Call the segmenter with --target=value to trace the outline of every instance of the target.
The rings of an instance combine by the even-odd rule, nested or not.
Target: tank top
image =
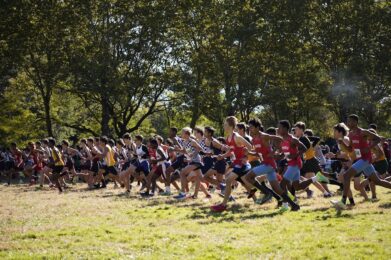
[[[209,148],[206,144],[206,141],[204,137],[203,139],[202,139],[199,141],[197,141],[202,149],[204,151],[205,151]]]
[[[142,157],[145,157],[146,153],[143,148],[145,146],[141,145],[138,147],[136,147],[136,152],[138,159],[140,163],[145,161],[146,159]]]
[[[212,137],[211,141],[210,139],[210,144],[208,145],[207,146],[206,141],[205,139],[206,148],[205,146],[204,151],[208,153],[212,153],[213,155],[217,155],[221,154],[221,150],[215,147],[214,148],[213,142],[214,142],[218,141],[216,139]]]
[[[151,160],[156,160],[157,156],[156,155],[156,150],[151,148],[148,148],[148,150],[149,156]]]
[[[369,145],[368,141],[363,137],[362,130],[363,129],[359,128],[355,131],[350,131],[349,136],[355,155],[356,159],[362,159],[366,161],[371,162],[372,158],[371,151],[370,153]]]
[[[184,146],[184,140],[178,136],[176,136],[175,139],[180,146],[182,146],[182,148],[186,148]],[[179,152],[178,151],[178,155],[183,155],[183,153]]]
[[[356,159],[355,153],[353,149],[353,151],[350,151],[343,146],[339,144],[338,145],[338,149],[343,152],[353,161],[357,160]]]
[[[61,156],[62,155],[58,156],[56,156],[60,154],[59,149],[58,151],[57,147],[53,147],[51,150],[51,154],[53,159],[53,161],[59,160],[56,162],[55,161],[55,166],[64,166],[64,162]]]
[[[104,159],[105,164],[109,167],[113,166],[115,165],[114,152],[112,148],[108,145],[106,145],[106,147],[108,150],[106,155]]]
[[[237,135],[237,133],[233,133],[231,136],[231,138],[229,137],[226,138],[226,143],[230,148],[234,156],[233,161],[233,165],[242,166],[243,164],[242,160],[245,156],[244,147],[242,146],[238,146],[235,141],[235,139]]]
[[[36,166],[40,168],[42,167],[42,163],[38,155],[38,152],[35,151],[33,152],[32,153],[33,160],[35,165],[38,165]]]
[[[316,153],[316,152],[312,144],[311,144],[309,148],[307,150],[303,155],[304,160],[309,160],[314,158]]]
[[[262,163],[270,166],[276,169],[277,167],[276,163],[273,157],[273,151],[270,145],[268,143],[266,146],[262,140],[261,136],[257,136],[252,138],[253,145],[257,153],[261,155],[262,159]]]
[[[373,162],[377,162],[381,161],[386,160],[386,158],[383,148],[381,144],[379,144],[377,145],[379,150],[375,149],[375,147],[371,149],[372,155],[372,160]]]
[[[183,140],[183,142],[182,144],[185,149],[187,152],[186,156],[191,162],[200,163],[201,161],[201,157],[198,151],[196,151],[192,145],[192,140],[190,139],[188,140]]]
[[[156,151],[156,160],[160,160],[163,158],[159,152],[158,153],[158,149],[162,154],[163,152],[164,157],[167,158],[167,155],[163,148],[159,146]],[[163,165],[165,162],[165,160],[163,160],[161,161],[160,161],[156,164],[159,165]]]
[[[292,156],[298,155],[299,150],[298,152],[298,147],[292,147],[292,143],[293,137],[290,135],[288,135],[288,137],[282,141],[281,145],[282,149],[282,151],[286,157],[287,158],[288,166],[298,166],[300,169],[302,166],[302,161],[299,155],[298,157],[295,159],[289,159],[288,156],[290,155],[294,155]]]
[[[94,159],[92,160],[95,162],[97,162],[101,160],[98,158],[94,158],[97,154],[98,156],[98,153],[94,151],[96,150],[93,148],[96,148],[94,145],[91,149],[91,154]]]

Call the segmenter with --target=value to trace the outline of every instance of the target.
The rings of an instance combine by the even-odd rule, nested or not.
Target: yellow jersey
[[[51,153],[54,163],[55,161],[55,166],[63,166],[65,165],[61,155],[59,151],[56,147],[54,147],[51,149]]]
[[[114,153],[112,149],[109,145],[106,145],[106,147],[108,150],[104,159],[107,166],[114,166],[115,164]]]

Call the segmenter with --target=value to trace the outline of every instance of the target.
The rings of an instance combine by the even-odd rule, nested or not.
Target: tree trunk
[[[200,115],[199,114],[198,109],[199,111],[198,107],[197,110],[194,106],[192,116],[192,118],[190,123],[190,127],[193,129],[195,127]]]
[[[50,99],[51,101],[50,95],[45,95],[47,96],[43,97],[44,105],[45,115],[45,119],[47,132],[49,137],[53,137],[54,136],[53,134],[52,125],[51,116]]]
[[[108,101],[106,96],[102,96],[101,99],[102,112],[101,125],[101,131],[102,135],[110,136],[110,130],[109,125],[110,117],[109,112]]]
[[[190,127],[193,128],[195,127],[198,120],[200,116],[200,93],[202,76],[201,73],[201,69],[198,65],[197,67],[197,80],[194,93],[193,103],[192,116],[191,120]]]

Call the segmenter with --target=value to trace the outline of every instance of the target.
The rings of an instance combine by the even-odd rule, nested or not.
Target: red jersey
[[[362,159],[366,161],[371,162],[372,158],[371,152],[369,146],[370,146],[370,142],[369,142],[363,137],[362,130],[363,129],[359,128],[354,131],[349,132],[349,138],[351,141],[352,146],[357,160]]]
[[[242,161],[245,156],[244,148],[243,146],[239,146],[236,144],[235,139],[237,135],[237,133],[233,133],[231,136],[231,138],[227,137],[226,139],[226,143],[231,149],[231,153],[232,151],[235,157],[233,161],[233,165],[243,166],[243,162]]]
[[[149,159],[150,158],[152,160],[156,160],[157,156],[156,154],[156,150],[151,148],[148,148]]]
[[[288,163],[288,166],[298,166],[300,169],[302,166],[302,160],[300,156],[296,156],[298,157],[295,159],[289,159],[289,157],[290,155],[295,156],[299,154],[299,151],[297,146],[292,147],[292,142],[293,138],[292,135],[289,134],[281,143],[282,151],[285,155],[287,159]]]
[[[16,152],[11,151],[11,153],[14,159],[15,165],[18,167],[22,167],[23,165],[23,160],[21,152],[18,150],[16,150]]]
[[[257,153],[259,153],[262,157],[262,163],[273,167],[275,170],[277,167],[276,163],[273,157],[273,151],[271,146],[269,145],[271,144],[264,144],[264,142],[262,140],[261,136],[257,136],[252,139],[252,141],[253,145]]]
[[[37,171],[41,171],[43,169],[43,165],[42,161],[39,157],[39,155],[37,151],[36,151],[32,153],[33,157],[34,164],[35,166],[35,170]]]

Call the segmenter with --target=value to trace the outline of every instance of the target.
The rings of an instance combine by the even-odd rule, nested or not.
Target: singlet
[[[98,156],[98,153],[94,150],[98,150],[96,146],[93,146],[90,151],[93,158],[93,160],[94,162],[98,162],[101,160],[98,158],[94,158],[97,154]]]
[[[82,148],[80,152],[82,156],[82,157],[87,158],[89,152],[91,152],[88,146],[86,146]]]
[[[214,148],[213,142],[214,142],[218,141],[216,139],[212,137],[212,139],[210,141],[210,145],[206,145],[206,140],[205,142],[205,146],[204,151],[207,153],[212,153],[213,155],[217,155],[221,154],[221,150],[215,147]]]
[[[59,160],[56,163],[55,161],[55,166],[64,166],[64,162],[61,156],[61,154],[58,158],[57,154],[58,156],[60,153],[58,149],[56,148],[58,147],[53,147],[51,150],[51,155],[53,159],[53,161]]]
[[[165,159],[167,158],[167,155],[163,148],[160,146],[159,145],[156,151],[155,149],[156,155],[156,160],[160,160],[163,158],[159,152],[158,151],[158,150],[163,154]],[[164,164],[166,160],[162,160],[163,161],[160,161],[156,164],[158,165],[162,165]]]
[[[377,147],[373,147],[371,150],[372,154],[372,158],[373,162],[377,162],[381,161],[386,160],[386,158],[383,148],[381,144],[379,144],[377,145],[378,149],[375,148]]]
[[[350,160],[355,161],[356,159],[355,153],[353,149],[353,151],[350,151],[343,146],[339,144],[338,145],[338,149],[346,154],[350,159]],[[344,137],[347,138],[349,137]]]
[[[268,145],[265,145],[261,137],[262,136],[254,136],[252,140],[253,145],[257,153],[261,155],[262,159],[262,163],[273,167],[275,170],[277,167],[276,163],[273,157],[273,151],[271,145],[267,144]]]
[[[319,145],[315,147],[315,155],[316,157],[319,161],[320,165],[326,165],[326,159],[323,153],[322,149]]]
[[[23,159],[22,158],[21,153],[18,149],[17,152],[13,153],[15,152],[11,152],[13,158],[15,163],[16,164],[18,165],[23,163]]]
[[[174,138],[180,146],[182,146],[183,149],[184,147],[184,140],[178,136],[177,136]],[[179,154],[177,155],[182,155],[184,154],[180,152],[176,152]]]
[[[148,158],[148,152],[149,152],[148,148],[144,145],[140,145],[139,147],[136,147],[136,152],[138,160],[140,163],[144,161]]]
[[[192,140],[190,139],[188,140],[183,140],[183,142],[182,144],[185,149],[187,152],[186,157],[187,155],[188,159],[195,163],[200,163],[201,161],[201,157],[198,151],[196,151],[192,145]]]
[[[302,161],[300,157],[299,155],[296,159],[289,159],[288,156],[291,155],[295,156],[296,155],[299,153],[298,148],[299,147],[292,147],[292,142],[293,138],[292,135],[288,135],[288,137],[282,141],[281,145],[282,149],[282,151],[286,157],[288,164],[288,166],[298,166],[300,169],[302,166]]]
[[[104,159],[104,163],[109,167],[114,166],[115,164],[114,153],[112,148],[108,145],[106,145],[107,150],[108,150]]]
[[[243,164],[242,160],[245,156],[244,147],[242,146],[238,146],[235,141],[235,137],[239,134],[236,133],[231,134],[231,138],[229,137],[226,138],[226,144],[230,147],[232,152],[234,156],[233,161],[233,165],[242,166]]]
[[[355,155],[355,157],[358,161],[358,159],[362,159],[371,163],[372,157],[369,147],[369,144],[367,140],[363,137],[362,130],[363,129],[359,128],[354,131],[349,132],[349,136]]]
[[[35,170],[38,171],[42,169],[43,168],[43,164],[41,158],[39,157],[39,153],[36,151],[35,150],[32,154],[34,163],[36,166],[35,165]]]
[[[311,143],[309,148],[307,150],[303,155],[304,160],[309,160],[315,158],[315,156],[316,152],[312,144],[313,143]]]

